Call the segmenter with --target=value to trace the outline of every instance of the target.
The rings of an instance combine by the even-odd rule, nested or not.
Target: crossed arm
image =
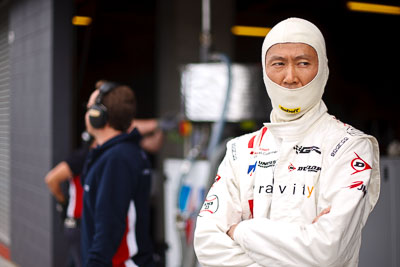
[[[332,207],[327,207],[329,208],[326,208],[318,215],[313,219],[312,224],[316,223],[320,217],[324,215],[329,213],[331,208]],[[234,239],[234,232],[238,224],[239,223],[232,225],[226,233],[233,241]]]

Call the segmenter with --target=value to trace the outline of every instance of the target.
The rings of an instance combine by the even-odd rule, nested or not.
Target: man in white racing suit
[[[362,229],[379,196],[380,186],[378,143],[375,138],[360,131],[328,114],[322,96],[329,75],[324,37],[315,25],[303,19],[291,18],[279,23],[267,34],[262,47],[262,61],[264,81],[273,107],[270,117],[272,123],[265,123],[263,128],[256,132],[238,137],[228,142],[226,155],[219,168],[215,181],[208,194],[197,219],[194,244],[196,254],[202,266],[358,266]]]

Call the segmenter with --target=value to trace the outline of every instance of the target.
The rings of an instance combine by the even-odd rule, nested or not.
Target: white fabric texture
[[[255,266],[341,266],[357,266],[361,239],[361,231],[379,196],[380,185],[378,144],[375,138],[365,134],[329,115],[325,104],[321,101],[299,120],[282,123],[268,123],[259,131],[233,139],[227,145],[227,153],[218,170],[216,181],[209,191],[205,202],[197,220],[194,243],[195,252],[202,266]],[[313,219],[326,207],[331,207],[331,211],[312,224]],[[232,241],[226,233],[231,225],[238,224]]]
[[[322,98],[329,74],[328,63],[324,38],[322,34],[316,26],[310,22],[299,18],[290,18],[279,23],[271,29],[265,38],[262,47],[262,54],[261,54],[263,70],[263,77],[267,92],[271,100],[273,109],[271,113],[271,122],[291,121],[299,118],[319,102]],[[270,47],[279,43],[301,43],[308,44],[316,50],[318,57],[318,73],[310,83],[302,87],[294,89],[289,89],[272,82],[266,74],[265,65],[265,57],[267,52]],[[298,108],[300,111],[296,113],[291,113],[283,110],[293,110]]]

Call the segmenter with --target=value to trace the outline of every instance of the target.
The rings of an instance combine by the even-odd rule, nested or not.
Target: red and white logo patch
[[[213,214],[214,213],[218,210],[219,205],[219,201],[218,196],[214,195],[211,195],[207,197],[200,212],[201,213],[205,212]]]
[[[351,189],[354,188],[356,188],[363,185],[363,181],[356,181],[352,182],[352,184],[348,186],[347,187]]]
[[[372,169],[370,165],[361,158],[358,154],[354,152],[357,157],[352,160],[351,163],[351,167],[352,167],[354,171],[351,175],[364,171],[370,169]]]
[[[367,188],[363,181],[353,181],[351,185],[347,186],[346,187],[350,189],[356,188],[358,190],[363,192],[363,197],[365,196],[367,192]]]
[[[297,168],[295,167],[293,167],[295,166],[291,163],[290,164],[288,167],[289,172],[293,171]]]

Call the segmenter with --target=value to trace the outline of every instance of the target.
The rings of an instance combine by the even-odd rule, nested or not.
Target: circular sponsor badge
[[[209,213],[214,214],[218,209],[219,205],[219,201],[218,196],[214,195],[209,195],[211,196],[207,196],[201,210],[200,209],[200,213]]]

